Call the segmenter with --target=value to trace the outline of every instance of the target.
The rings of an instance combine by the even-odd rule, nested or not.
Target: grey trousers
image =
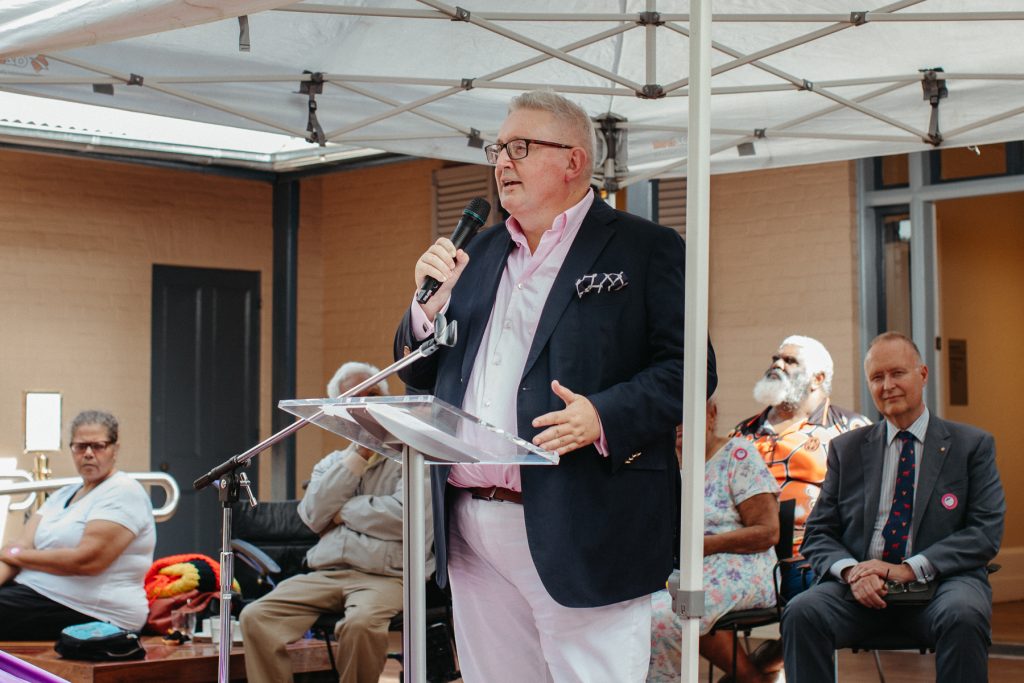
[[[934,647],[936,651],[936,680],[982,683],[988,680],[988,648],[991,642],[991,590],[987,582],[969,576],[954,576],[941,581],[931,602],[924,606],[890,606],[880,610],[870,609],[844,597],[846,586],[835,581],[825,581],[796,596],[787,606],[782,617],[782,635],[787,683],[820,683],[834,680],[834,651],[854,646],[866,639],[888,636],[909,637]]]
[[[253,683],[288,683],[294,679],[286,645],[300,639],[321,614],[344,611],[344,616],[333,629],[337,640],[337,661],[341,683],[377,683],[386,662],[388,626],[391,618],[402,609],[403,594],[401,577],[378,576],[353,570],[321,570],[287,579],[268,594],[243,609],[240,619],[248,682]]]

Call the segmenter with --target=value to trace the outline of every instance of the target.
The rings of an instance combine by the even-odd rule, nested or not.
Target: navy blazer
[[[675,231],[613,209],[595,198],[551,288],[531,346],[516,396],[519,436],[529,441],[540,431],[530,424],[535,417],[565,407],[549,386],[553,379],[591,400],[600,415],[610,454],[603,458],[592,445],[566,454],[558,466],[523,466],[521,472],[526,527],[531,554],[542,581],[552,598],[568,607],[599,607],[659,591],[672,569],[672,543],[679,516],[679,473],[674,451],[674,430],[682,415],[684,316],[684,243]],[[460,407],[513,241],[502,223],[480,233],[469,246],[470,262],[454,288],[447,318],[458,321],[460,339],[455,347],[442,350],[400,373],[411,390],[431,394]],[[438,581],[446,584],[446,533],[451,487],[446,487],[449,466],[431,466]],[[617,291],[577,295],[576,280],[586,274],[624,272],[629,285]],[[400,358],[404,347],[415,348],[408,311],[396,334],[395,355]],[[708,395],[717,385],[713,351],[709,342]]]
[[[990,434],[972,426],[946,421],[931,414],[927,428],[916,489],[911,534],[911,554],[924,554],[941,578],[956,575],[972,576],[987,583],[986,566],[998,553],[1004,529],[1005,497],[996,466],[994,440]],[[850,557],[858,561],[866,560],[879,508],[887,422],[882,422],[837,436],[830,444],[826,476],[821,493],[807,522],[805,537],[801,550],[822,580],[832,578],[828,570],[838,560]]]

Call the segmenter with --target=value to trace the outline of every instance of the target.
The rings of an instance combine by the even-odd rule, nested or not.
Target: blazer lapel
[[[924,511],[930,501],[950,447],[951,437],[939,418],[931,416],[928,425],[922,450],[923,454],[920,462],[920,466],[915,494],[911,536],[912,550]]]
[[[577,279],[588,272],[614,232],[609,223],[615,219],[615,214],[602,200],[595,198],[594,203],[584,220],[576,237],[553,283],[540,318],[523,371],[524,377],[528,374],[554,331],[565,309],[576,294],[575,283]]]
[[[506,229],[502,226],[494,228],[503,231],[489,246],[486,251],[477,256],[481,263],[477,270],[480,274],[479,279],[474,288],[478,290],[473,298],[473,304],[465,323],[460,323],[460,333],[465,335],[466,345],[462,361],[460,378],[467,379],[469,377],[491,313],[496,294],[513,242]]]
[[[884,419],[871,428],[871,432],[866,440],[861,444],[860,462],[863,469],[864,500],[863,519],[864,544],[861,558],[867,558],[872,536],[874,532],[875,524],[878,515],[881,493],[880,489],[886,444],[885,439],[887,431]]]

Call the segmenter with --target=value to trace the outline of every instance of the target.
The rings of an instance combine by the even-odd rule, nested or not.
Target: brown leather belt
[[[473,498],[485,500],[494,500],[522,504],[522,493],[520,492],[505,488],[493,486],[494,487],[468,487],[466,490],[472,494]]]

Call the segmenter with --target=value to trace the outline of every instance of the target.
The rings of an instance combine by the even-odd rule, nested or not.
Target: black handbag
[[[101,661],[115,661],[136,660],[145,658],[146,654],[137,634],[105,622],[96,621],[70,626],[63,629],[55,645],[55,649],[63,658],[80,660]]]

